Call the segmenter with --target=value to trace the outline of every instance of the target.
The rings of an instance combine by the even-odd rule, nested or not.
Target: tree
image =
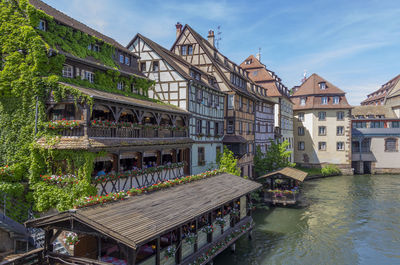
[[[234,156],[233,152],[230,150],[225,146],[222,154],[217,156],[217,163],[219,164],[219,168],[224,170],[227,173],[234,174],[232,175],[240,176],[241,172],[239,168],[237,166],[237,160]]]
[[[266,173],[280,168],[289,167],[294,167],[295,163],[288,162],[291,155],[292,151],[288,151],[287,148],[289,146],[289,142],[286,139],[283,143],[278,143],[270,139],[270,145],[266,154],[262,153],[260,147],[257,147],[256,152],[254,159],[254,164],[256,175],[260,176]]]

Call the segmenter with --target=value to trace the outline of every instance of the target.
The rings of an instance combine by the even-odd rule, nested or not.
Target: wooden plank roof
[[[307,177],[308,173],[305,172],[298,169],[293,168],[289,167],[285,167],[285,168],[269,173],[258,178],[259,179],[271,177],[277,175],[281,175],[303,182],[306,177]]]
[[[131,197],[125,200],[101,205],[92,206],[60,213],[26,222],[26,226],[31,227],[44,227],[48,225],[55,225],[59,222],[72,219],[82,223],[92,228],[101,233],[121,242],[134,249],[154,238],[182,225],[207,212],[223,205],[244,195],[260,188],[262,184],[236,176],[224,173],[216,176],[173,187],[167,189],[136,197]]]

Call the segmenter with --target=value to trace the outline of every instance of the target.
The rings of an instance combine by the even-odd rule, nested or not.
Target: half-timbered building
[[[194,143],[192,147],[191,158],[191,173],[196,174],[217,167],[216,159],[218,153],[222,151],[222,143],[224,120],[224,112],[225,94],[218,89],[218,85],[213,76],[204,72],[199,68],[189,63],[182,58],[142,35],[138,33],[128,45],[128,48],[140,57],[139,61],[142,72],[149,78],[156,81],[154,89],[149,92],[149,96],[162,101],[176,106],[187,111],[191,114],[189,129],[190,136]],[[185,53],[189,54],[194,53],[192,49],[187,46]]]
[[[262,88],[257,89],[253,82],[248,77],[248,73],[217,50],[214,44],[215,37],[213,31],[209,31],[208,40],[205,39],[188,25],[182,26],[179,22],[176,26],[177,32],[176,31],[177,38],[171,49],[171,51],[215,78],[218,88],[227,94],[225,107],[225,121],[223,142],[238,158],[238,164],[241,169],[242,175],[253,176],[253,159],[255,148],[255,104],[262,99],[267,100],[266,90]]]
[[[274,105],[274,130],[267,129],[267,138],[269,139],[273,138],[280,142],[288,141],[289,145],[287,150],[292,151],[290,159],[293,163],[293,146],[294,142],[293,133],[293,104],[290,98],[290,94],[288,88],[282,84],[282,80],[271,70],[267,69],[265,65],[261,63],[259,55],[257,57],[250,55],[240,66],[249,72],[249,77],[258,85],[266,89],[267,89],[267,95],[278,102]],[[260,138],[265,141],[265,136],[263,133],[263,123],[261,123],[261,133],[258,129],[259,124],[256,124],[257,128],[256,133],[256,145],[257,143],[257,138]],[[265,113],[271,113],[266,103],[267,108],[263,107],[264,113],[259,115],[268,115]],[[265,148],[262,144],[260,148]],[[267,127],[269,124],[268,119],[267,121]],[[259,137],[258,134],[262,134]]]
[[[102,183],[99,187],[100,193],[150,185],[162,179],[182,176],[190,173],[190,150],[192,142],[188,134],[189,112],[161,101],[150,99],[140,85],[144,82],[151,83],[138,69],[138,56],[114,40],[96,31],[42,2],[37,0],[30,0],[31,4],[36,8],[41,10],[53,18],[56,23],[72,34],[86,34],[95,38],[98,42],[90,44],[87,48],[90,52],[88,57],[80,57],[64,50],[62,46],[51,52],[63,54],[66,59],[60,77],[59,85],[75,93],[66,93],[56,96],[51,92],[46,103],[46,112],[49,126],[48,130],[53,130],[61,136],[56,141],[48,142],[46,138],[40,138],[38,142],[39,146],[50,149],[77,150],[87,150],[93,152],[102,152],[106,154],[96,159],[92,178],[107,176],[111,179],[123,172],[127,177],[125,183]],[[151,176],[142,176],[132,179],[132,172],[150,167],[154,168],[172,164],[174,165],[159,171],[157,177]],[[111,49],[110,58],[101,60],[95,55],[103,49]],[[52,28],[46,26],[49,22],[42,19],[40,23],[39,31],[47,31],[51,32]],[[173,167],[175,176],[166,175]],[[92,102],[86,101],[82,98],[90,98]],[[54,169],[56,173],[65,169]],[[64,167],[61,162],[59,166]],[[176,164],[180,167],[178,171]]]

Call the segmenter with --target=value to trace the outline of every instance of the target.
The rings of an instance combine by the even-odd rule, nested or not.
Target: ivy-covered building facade
[[[199,68],[189,63],[182,58],[142,35],[138,33],[127,46],[140,58],[140,68],[146,76],[156,82],[154,90],[149,91],[149,97],[174,105],[182,109],[190,112],[191,116],[189,124],[189,128],[190,138],[194,141],[191,154],[191,173],[196,174],[219,167],[216,162],[218,154],[222,152],[222,138],[224,134],[224,113],[225,93],[221,92],[214,77],[204,72]],[[192,49],[187,47],[186,53],[193,53]]]
[[[78,199],[134,187],[144,187],[159,181],[190,174],[190,151],[192,143],[188,131],[190,112],[148,97],[148,91],[153,88],[154,82],[146,78],[138,69],[138,57],[113,39],[94,30],[40,1],[34,0],[26,1],[1,1],[1,49],[0,96],[1,151],[0,190],[33,205],[35,211],[43,212],[53,208],[60,210],[70,209]]]

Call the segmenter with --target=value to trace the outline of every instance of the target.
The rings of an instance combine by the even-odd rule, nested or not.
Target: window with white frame
[[[70,65],[64,65],[62,71],[62,76],[68,78],[73,78],[73,67]]]
[[[234,120],[228,120],[227,123],[227,133],[231,134],[234,133]]]
[[[334,96],[333,99],[333,104],[339,104],[340,99],[339,96]]]
[[[46,21],[42,19],[40,19],[39,22],[39,24],[37,28],[40,30],[45,31],[47,30],[46,23]]]
[[[326,83],[325,82],[321,82],[320,81],[319,86],[321,90],[325,90],[326,88]]]
[[[200,119],[196,120],[196,134],[201,134],[202,132],[202,120],[198,120]]]
[[[125,64],[129,66],[130,64],[130,59],[127,55],[125,58]]]
[[[83,79],[87,80],[91,83],[95,82],[94,81],[94,73],[89,71],[84,71],[84,74]]]
[[[395,138],[389,138],[385,139],[385,152],[396,152],[398,151],[397,146],[397,139]]]
[[[305,117],[304,113],[298,113],[298,120],[302,122],[305,120]]]
[[[298,144],[298,150],[305,150],[305,143],[303,141],[299,141]]]
[[[299,136],[303,136],[305,133],[304,127],[298,127],[298,134]]]
[[[337,111],[337,120],[344,120],[344,112],[343,111],[339,111],[338,113]]]
[[[137,94],[138,92],[133,82],[131,85],[131,92]]]
[[[321,103],[324,105],[328,104],[328,97],[325,97],[325,96],[321,98]]]
[[[198,102],[202,102],[203,98],[203,91],[201,89],[197,88],[196,91],[196,99]]]
[[[188,45],[187,55],[188,53],[188,55],[192,55],[193,53],[193,46],[192,45]]]
[[[228,109],[233,109],[234,107],[234,95],[228,95]]]
[[[152,66],[152,71],[155,72],[159,71],[159,62],[157,61],[153,61]]]
[[[119,90],[123,90],[124,88],[124,82],[118,82],[117,85],[117,89]]]
[[[337,135],[339,136],[344,135],[344,127],[342,126],[337,126]]]
[[[243,124],[240,120],[239,125],[239,133],[242,134],[243,132]]]
[[[300,98],[300,104],[301,106],[305,106],[306,102],[306,98],[305,97],[301,97],[303,98]]]
[[[318,145],[318,149],[321,151],[326,151],[326,142],[319,142]]]
[[[325,120],[326,120],[326,112],[319,112],[318,115],[318,117],[320,121]]]
[[[187,55],[187,46],[186,45],[182,45],[181,48],[181,55]]]
[[[125,59],[124,55],[120,54],[119,58],[119,62],[123,64]]]
[[[344,142],[337,142],[337,151],[343,151],[345,148]]]
[[[318,130],[318,134],[321,136],[327,135],[326,134],[326,127],[324,126],[319,126]]]

